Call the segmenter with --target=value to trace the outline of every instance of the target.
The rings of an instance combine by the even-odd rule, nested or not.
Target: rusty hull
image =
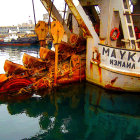
[[[119,91],[125,91],[134,92],[138,92],[140,91],[139,80],[140,82],[140,77],[130,76],[113,71],[111,71],[92,62],[91,61],[91,66],[90,68],[91,74],[86,76],[88,77],[85,79],[90,82],[103,87],[107,89]]]

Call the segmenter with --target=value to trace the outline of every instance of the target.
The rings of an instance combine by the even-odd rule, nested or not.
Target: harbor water
[[[132,93],[116,92],[112,91],[108,91],[104,89],[86,82],[76,83],[52,90],[48,95],[48,91],[44,92],[41,96],[34,94],[31,98],[24,100],[9,99],[8,97],[0,96],[0,140],[72,140],[136,140],[140,140],[140,95]],[[0,73],[5,73],[3,68],[5,60],[7,59],[17,63],[22,64],[22,57],[24,53],[26,53],[32,56],[39,57],[39,46],[21,47],[10,46],[6,47],[0,47]]]

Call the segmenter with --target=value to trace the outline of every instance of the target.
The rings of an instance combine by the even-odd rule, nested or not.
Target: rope
[[[86,66],[85,65],[85,64],[82,65],[72,69],[72,72],[74,72],[81,67],[81,68]],[[64,73],[66,74],[61,76],[57,79],[59,79],[70,74],[71,73],[71,70],[70,70],[66,73]],[[70,75],[70,76],[71,76],[72,75]]]

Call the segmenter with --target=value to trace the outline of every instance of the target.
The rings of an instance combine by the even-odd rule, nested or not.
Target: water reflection
[[[140,99],[139,95],[133,95],[125,93],[123,94],[112,94],[102,89],[97,87],[93,89],[93,85],[87,84],[86,89],[86,94],[87,92],[85,99],[86,103],[84,107],[85,108],[86,120],[85,118],[88,128],[85,136],[88,140],[91,136],[94,139],[98,139],[102,140],[106,139],[121,140],[130,140],[139,139],[140,137],[140,103]]]
[[[28,137],[25,135],[23,139],[51,139],[56,140],[71,139],[71,136],[73,139],[86,140],[92,140],[90,139],[101,140],[111,139],[114,140],[121,140],[138,139],[140,136],[140,104],[139,100],[140,98],[138,95],[124,94],[113,94],[102,89],[96,86],[94,86],[88,83],[83,83],[79,84],[76,84],[64,87],[52,92],[49,96],[48,94],[44,97],[35,97],[24,101],[18,102],[17,101],[9,103],[10,102],[5,102],[7,105],[7,109],[10,115],[22,115],[26,114],[26,117],[31,118],[36,118],[39,124],[31,128],[35,130],[35,134]],[[33,121],[27,123],[24,125],[29,125]],[[2,101],[1,104],[5,104]],[[39,130],[37,129],[39,125]],[[18,129],[17,134],[19,130]]]
[[[69,135],[70,136],[69,132],[70,133],[74,134],[76,129],[78,133],[77,127],[80,123],[79,121],[83,119],[83,117],[82,117],[78,119],[78,116],[81,116],[83,113],[82,102],[84,98],[80,98],[85,94],[81,93],[83,92],[83,85],[76,85],[78,86],[63,87],[63,89],[57,89],[57,92],[53,91],[52,94],[47,96],[43,98],[31,98],[22,102],[15,102],[7,103],[7,109],[10,115],[16,115],[25,113],[27,117],[39,118],[38,121],[40,127],[40,131],[35,133],[37,134],[29,139],[46,139],[44,138],[51,139],[62,139],[66,136],[63,134],[67,134],[66,137]],[[77,108],[82,108],[78,111],[77,112]],[[71,90],[67,90],[71,88],[73,89]],[[78,132],[79,136],[79,138],[81,134],[80,134]]]

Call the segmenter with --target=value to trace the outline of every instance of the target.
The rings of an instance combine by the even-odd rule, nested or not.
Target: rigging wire
[[[35,11],[34,4],[34,0],[32,0],[32,4],[33,8],[34,20],[36,26],[36,20]]]
[[[52,0],[52,3],[49,15],[48,26],[50,26],[51,15],[53,6],[54,0]]]
[[[65,16],[67,5],[65,2],[64,14],[63,17],[63,21],[62,25],[64,25],[65,20]]]
[[[36,25],[36,20],[35,11],[34,4],[34,0],[32,0],[33,11],[34,19],[35,27]],[[38,59],[39,52],[37,50],[37,57]]]

